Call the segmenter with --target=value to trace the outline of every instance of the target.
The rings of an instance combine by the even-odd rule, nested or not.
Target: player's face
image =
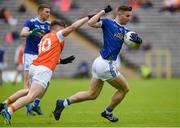
[[[39,12],[39,14],[42,20],[46,21],[46,19],[47,21],[50,15],[50,9],[48,8],[44,8],[43,10]]]
[[[124,12],[119,12],[118,15],[119,23],[123,25],[125,25],[130,21],[132,14],[130,11],[126,11]]]

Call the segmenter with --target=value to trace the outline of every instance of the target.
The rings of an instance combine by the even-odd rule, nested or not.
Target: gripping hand
[[[105,13],[111,12],[112,11],[112,7],[109,5],[107,6],[106,6],[105,10],[104,8]]]
[[[142,39],[137,35],[139,34],[133,33],[130,35],[131,39],[130,40],[138,44],[141,44],[142,43]]]
[[[75,56],[73,55],[66,58],[62,59],[60,59],[60,64],[65,64],[72,63],[75,58]]]
[[[39,36],[37,37],[41,37],[46,33],[38,28],[34,28],[34,29],[30,31],[30,35]]]

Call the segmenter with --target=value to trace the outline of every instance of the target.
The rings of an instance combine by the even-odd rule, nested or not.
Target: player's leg
[[[2,114],[7,121],[10,121],[11,117],[11,116],[13,113],[27,104],[31,102],[37,97],[42,95],[45,90],[45,88],[41,85],[42,84],[36,81],[33,81],[33,82],[27,95],[22,97],[18,99],[9,107],[7,108],[9,109],[4,109],[2,110]]]
[[[122,74],[119,74],[115,79],[107,81],[108,83],[117,89],[117,90],[113,95],[109,104],[104,111],[104,112],[101,113],[101,117],[102,116],[113,122],[119,121],[118,120],[118,118],[113,116],[112,113],[112,112],[117,105],[120,104],[123,99],[128,91],[129,91],[129,89],[127,81]]]
[[[17,78],[20,73],[21,72],[17,69],[16,68],[16,73],[14,79],[12,83],[14,86],[16,84]]]
[[[32,109],[30,110],[31,114],[33,112],[31,110],[32,110],[38,114],[39,115],[43,115],[43,114],[40,108],[40,104],[41,98],[36,98],[33,103],[32,107],[29,105],[27,105],[27,107],[28,111],[30,107]],[[29,68],[32,63],[35,58],[36,60],[37,55],[26,54],[28,55],[26,57],[28,66]],[[29,81],[29,77],[28,76],[28,80],[27,83]],[[28,70],[30,69],[28,68],[27,68]],[[25,67],[26,69],[26,64]]]
[[[30,65],[31,65],[34,58],[34,56],[30,54],[26,54],[25,52],[23,61],[24,65],[24,75],[23,73],[24,81],[24,88],[30,88],[30,84],[29,81],[30,83],[29,76],[29,71]],[[26,107],[27,116],[28,115],[33,116],[36,114],[32,112],[31,108],[31,104],[27,104]]]
[[[64,100],[59,99],[59,100],[56,101],[56,107],[53,113],[56,120],[59,120],[60,118],[61,113],[65,107],[71,104],[76,103],[77,103],[88,100],[95,100],[99,95],[102,89],[104,82],[102,80],[94,78],[92,78],[90,84],[90,89],[87,91],[81,91],[75,94]]]
[[[28,94],[28,89],[23,89],[19,90],[12,95],[4,101],[5,102],[0,103],[0,111],[1,113],[2,109],[6,108],[7,106],[14,102],[19,98],[23,96]]]
[[[104,82],[102,80],[94,78],[92,78],[90,84],[90,89],[86,91],[82,91],[77,93],[73,95],[68,98],[69,99],[71,103],[76,103],[88,100],[95,100],[99,95],[102,89],[103,85]]]
[[[123,75],[121,73],[118,77],[111,81],[108,81],[109,85],[110,84],[117,89],[117,90],[112,97],[110,102],[108,106],[110,108],[114,109],[123,99],[126,94],[129,90],[128,82],[127,81]]]
[[[24,70],[24,88],[30,88],[29,81],[29,71],[28,70]]]
[[[29,89],[30,88],[29,81],[29,69],[27,70],[26,68],[24,71],[24,87],[25,89]],[[31,106],[32,105],[28,104],[27,103],[26,108],[27,115],[31,115],[33,116],[36,114],[31,111]]]
[[[32,106],[32,110],[38,114],[39,115],[43,115],[43,112],[42,112],[40,107],[38,105],[40,101],[41,98],[43,97],[49,86],[49,82],[48,81],[47,87],[43,94],[42,95],[42,96],[36,98],[33,105]]]

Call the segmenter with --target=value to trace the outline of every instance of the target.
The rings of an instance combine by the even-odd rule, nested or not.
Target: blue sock
[[[63,103],[64,107],[65,107],[71,104],[71,101],[69,99],[65,99]]]
[[[38,107],[40,103],[40,99],[36,98],[34,102],[33,107]]]
[[[70,99],[66,99],[68,103],[69,106],[71,103]]]
[[[112,114],[110,113],[114,110],[113,109],[108,107],[105,109],[107,115],[108,114]]]
[[[26,107],[27,112],[30,112],[31,110],[31,105],[29,104],[27,104]]]

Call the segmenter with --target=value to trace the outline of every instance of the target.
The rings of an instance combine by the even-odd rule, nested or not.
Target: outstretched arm
[[[107,7],[96,14],[91,18],[90,19],[88,22],[88,25],[92,27],[99,28],[100,28],[102,24],[100,23],[102,22],[99,22],[100,17],[111,11],[112,11],[112,9],[110,5],[107,6]]]
[[[71,25],[62,30],[62,34],[65,38],[67,36],[72,32],[80,27],[88,21],[90,19],[88,17],[84,17],[84,18],[78,20]]]

